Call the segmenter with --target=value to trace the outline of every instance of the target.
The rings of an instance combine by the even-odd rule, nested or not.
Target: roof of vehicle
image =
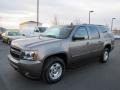
[[[105,26],[103,25],[91,24],[80,24],[76,25],[60,25],[63,26]]]
[[[93,24],[83,24],[81,25],[90,26],[103,26],[105,25],[101,25]]]
[[[57,27],[62,26],[60,27],[64,26],[62,27],[68,27],[72,28],[82,26],[96,26],[100,27],[98,26],[102,27],[106,27],[108,26],[94,24],[80,24],[78,25],[60,25]]]

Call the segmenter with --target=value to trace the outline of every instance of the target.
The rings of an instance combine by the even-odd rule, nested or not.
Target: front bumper
[[[17,60],[14,58],[9,54],[8,57],[8,61],[9,59],[10,64],[14,69],[18,71],[26,74],[27,72],[27,74],[36,76],[41,75],[42,68],[43,64],[41,61],[31,61],[21,60]]]

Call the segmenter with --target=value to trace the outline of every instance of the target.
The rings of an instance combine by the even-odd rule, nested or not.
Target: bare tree
[[[54,18],[53,25],[58,25],[58,18],[55,14]]]
[[[80,24],[80,18],[78,18],[76,17],[74,21],[75,24]]]

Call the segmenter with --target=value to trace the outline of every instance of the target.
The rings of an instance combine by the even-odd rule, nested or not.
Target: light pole
[[[113,28],[114,21],[116,18],[112,18],[111,27],[111,32]]]
[[[37,0],[37,27],[39,24],[39,0]]]
[[[89,11],[89,25],[91,21],[91,13],[95,12],[93,11]]]

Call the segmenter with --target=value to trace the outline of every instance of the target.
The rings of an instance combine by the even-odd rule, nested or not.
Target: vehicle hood
[[[62,39],[49,38],[43,37],[39,38],[37,37],[33,37],[35,38],[30,38],[22,39],[14,40],[11,44],[11,46],[15,46],[22,49],[29,49],[30,50],[37,47],[40,47],[40,45],[44,45],[56,42],[60,42],[61,40]]]

